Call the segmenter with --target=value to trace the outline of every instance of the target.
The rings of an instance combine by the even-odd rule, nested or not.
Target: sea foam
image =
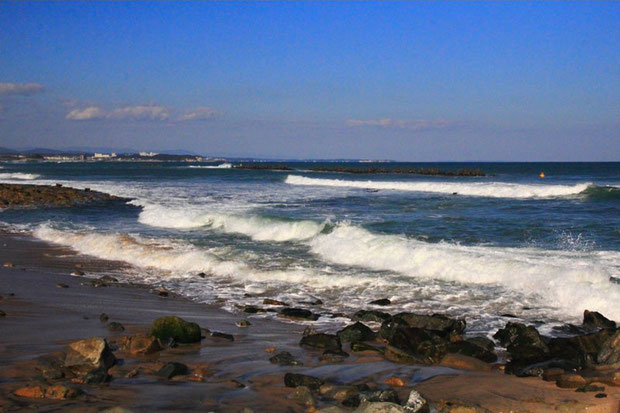
[[[576,195],[586,190],[592,183],[582,183],[573,185],[523,184],[500,182],[468,182],[394,181],[366,181],[314,178],[297,175],[289,175],[284,182],[291,185],[319,186],[384,190],[389,190],[451,194],[470,196],[501,198],[544,198]]]
[[[376,234],[356,226],[341,224],[328,234],[322,234],[309,242],[311,251],[330,262],[379,270],[393,271],[414,278],[432,278],[469,285],[496,285],[531,296],[537,296],[539,304],[561,309],[563,313],[578,318],[585,309],[600,311],[613,319],[620,319],[620,285],[611,282],[610,277],[615,275],[620,257],[619,253],[594,251],[579,253],[574,251],[542,250],[531,248],[505,248],[486,246],[463,246],[450,243],[429,243],[400,236]]]

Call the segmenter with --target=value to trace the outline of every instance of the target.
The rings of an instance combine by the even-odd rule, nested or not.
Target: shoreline
[[[0,307],[7,315],[0,320],[4,332],[0,342],[0,404],[8,411],[33,406],[91,408],[95,411],[110,407],[121,406],[134,410],[153,409],[176,410],[180,408],[238,412],[247,407],[257,411],[308,411],[309,407],[290,397],[294,390],[283,386],[284,373],[293,372],[319,377],[337,385],[367,384],[376,389],[394,389],[403,401],[414,387],[435,409],[450,403],[484,411],[498,411],[510,408],[519,411],[555,411],[558,406],[573,412],[588,407],[588,411],[617,412],[620,388],[605,384],[606,398],[598,399],[591,393],[578,393],[573,389],[560,389],[553,383],[532,377],[520,378],[497,371],[463,371],[445,367],[398,364],[372,354],[353,354],[343,362],[317,362],[318,352],[300,348],[299,342],[306,325],[279,321],[243,313],[233,314],[209,304],[201,304],[173,294],[163,297],[147,285],[122,284],[123,263],[100,260],[20,234],[0,233],[0,263],[12,262],[12,267],[0,267],[1,294]],[[115,353],[125,364],[111,368],[112,381],[105,385],[80,385],[83,395],[71,400],[24,399],[11,393],[18,387],[42,380],[36,367],[40,359],[63,350],[69,342],[95,336],[105,337],[113,346],[120,346],[122,337],[146,332],[153,319],[167,315],[176,315],[210,330],[233,335],[234,341],[208,336],[199,343],[164,350],[156,356],[131,356],[119,348]],[[153,378],[154,367],[171,359],[186,364],[192,373],[179,381],[164,382]],[[303,367],[278,366],[268,361],[273,354],[264,351],[270,347],[293,354]],[[101,288],[89,285],[93,278],[67,275],[77,269],[89,274],[115,274],[120,281]],[[100,312],[108,314],[110,321],[120,322],[127,330],[111,333],[99,319]],[[318,396],[312,401],[316,409],[337,405],[345,411],[353,410]],[[404,386],[395,388],[384,383],[389,377],[403,378]],[[145,372],[134,379],[123,377],[137,366]],[[234,324],[241,319],[250,320],[251,326],[241,329]],[[191,376],[202,373],[199,381]],[[62,283],[69,288],[57,288]]]

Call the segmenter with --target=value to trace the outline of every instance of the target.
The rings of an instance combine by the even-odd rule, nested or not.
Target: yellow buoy
[[[540,178],[545,178],[545,176],[544,172],[541,172],[539,175]]]

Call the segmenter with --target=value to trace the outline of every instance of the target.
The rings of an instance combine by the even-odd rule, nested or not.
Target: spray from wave
[[[523,184],[499,182],[441,182],[385,181],[363,181],[332,179],[312,178],[296,175],[290,175],[286,178],[285,183],[292,185],[319,186],[381,190],[391,190],[448,194],[454,194],[470,196],[501,198],[544,198],[577,195],[589,188],[592,184],[586,183],[571,185],[559,185]]]

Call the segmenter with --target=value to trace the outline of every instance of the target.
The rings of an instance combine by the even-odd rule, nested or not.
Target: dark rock
[[[336,362],[341,362],[345,360],[345,359],[349,357],[349,354],[343,351],[339,351],[327,350],[323,352],[323,353],[319,358],[320,361],[338,363]]]
[[[298,302],[301,304],[308,305],[322,305],[323,303],[323,301],[322,300],[315,297],[310,297],[313,299],[309,301],[302,301]]]
[[[152,324],[149,335],[157,338],[163,342],[171,338],[178,343],[188,343],[199,342],[201,339],[201,331],[199,325],[195,323],[186,321],[176,316],[168,316],[156,319]]]
[[[430,331],[434,334],[445,336],[461,335],[465,329],[466,323],[464,319],[455,319],[441,314],[425,315],[410,313],[400,313],[393,316],[392,320],[400,324],[404,324],[408,326]]]
[[[105,275],[101,277],[100,276],[99,280],[105,283],[117,283],[118,281],[118,279],[114,277],[107,275]]]
[[[111,322],[107,324],[107,329],[112,332],[121,332],[125,330],[124,326],[121,323],[117,322]]]
[[[80,270],[76,270],[72,272],[71,275],[78,276],[83,276],[86,274],[82,271]]]
[[[167,362],[161,369],[155,373],[158,376],[163,377],[167,379],[170,379],[175,376],[184,375],[188,374],[188,367],[182,363],[174,362]]]
[[[370,345],[363,343],[352,343],[351,346],[351,350],[354,352],[364,352],[368,351],[375,352],[381,354],[383,353],[383,349]]]
[[[268,305],[287,306],[289,306],[290,305],[286,303],[278,300],[272,299],[268,299],[268,298],[263,300],[263,304]]]
[[[234,341],[234,336],[230,334],[218,332],[215,332],[215,331],[210,333],[211,337],[224,339],[230,341]]]
[[[250,305],[247,305],[243,307],[243,312],[251,314],[262,313],[266,312],[265,311],[264,309],[254,306]]]
[[[455,353],[473,357],[480,360],[488,363],[492,363],[497,361],[497,355],[490,351],[470,341],[459,341],[452,343],[448,344],[447,351],[451,353]]]
[[[620,331],[616,331],[616,333],[603,342],[600,350],[597,356],[597,361],[599,364],[610,365],[620,363]]]
[[[419,328],[411,327],[406,327],[399,324],[393,331],[389,340],[389,345],[386,349],[385,357],[392,360],[409,363],[416,363],[431,364],[438,363],[447,352],[448,340],[437,335],[430,331]]]
[[[6,312],[5,312],[1,310],[0,311],[0,317],[4,317],[6,316]]]
[[[234,324],[236,325],[236,326],[241,328],[245,328],[251,326],[251,323],[247,320],[240,320]]]
[[[107,322],[109,320],[109,316],[107,314],[103,313],[101,315],[100,313],[99,320],[102,322]]]
[[[595,395],[595,398],[605,398],[608,396],[604,393],[599,393]]]
[[[316,334],[302,337],[300,342],[300,346],[310,349],[317,349],[337,351],[341,351],[341,342],[338,336],[330,334],[320,333]]]
[[[273,364],[281,365],[286,366],[302,366],[303,364],[295,359],[292,354],[286,351],[282,351],[268,359]]]
[[[401,402],[396,391],[392,389],[388,389],[386,390],[363,391],[346,399],[342,402],[343,405],[349,407],[358,407],[362,403],[384,402],[388,402],[398,404]]]
[[[199,277],[204,278],[206,277],[206,273],[202,272],[201,272],[197,274]]]
[[[377,322],[381,323],[391,318],[390,314],[384,312],[372,310],[359,310],[351,317],[355,321]]]
[[[151,354],[156,352],[162,350],[162,346],[160,345],[159,340],[153,337],[140,334],[138,334],[130,337],[126,337],[123,341],[123,346],[133,355],[142,355]]]
[[[522,324],[509,322],[504,329],[500,329],[493,337],[499,340],[501,344],[505,346],[510,354],[511,360],[506,366],[506,372],[511,373],[527,365],[533,364],[550,358],[550,351],[548,346],[538,332],[535,327]]]
[[[67,284],[59,283],[55,285],[57,286],[55,287],[63,289],[69,288],[69,286]]]
[[[355,342],[370,341],[375,339],[376,335],[372,330],[365,325],[359,322],[353,324],[348,326],[337,332],[338,336],[342,342]]]
[[[88,372],[84,380],[84,383],[89,384],[101,384],[109,382],[111,380],[111,376],[108,374],[106,369],[101,368],[97,368]]]
[[[158,290],[157,293],[160,297],[164,297],[164,298],[169,296],[171,294],[168,291],[164,290]]]
[[[602,329],[597,332],[573,337],[562,337],[550,339],[548,346],[550,350],[551,357],[572,361],[584,367],[597,362],[599,354],[603,348],[605,344],[615,332],[610,329]]]
[[[312,320],[316,320],[320,317],[308,310],[297,308],[285,308],[279,311],[280,316],[288,318],[297,319]]]
[[[300,404],[307,407],[311,407],[315,406],[315,401],[310,389],[305,386],[299,386],[295,388],[294,392],[290,394],[287,398],[291,400],[294,400]]]
[[[389,299],[385,298],[381,299],[380,299],[372,301],[369,304],[373,305],[386,306],[391,304],[391,302]]]
[[[601,314],[595,311],[591,311],[585,310],[583,320],[583,327],[587,329],[593,330],[598,329],[615,329],[617,324],[613,321],[608,319]]]
[[[578,363],[561,359],[553,359],[517,368],[512,371],[517,377],[541,377],[545,380],[546,376],[549,380],[548,381],[554,381],[560,375],[567,371],[575,370],[580,367]],[[551,377],[555,377],[555,379],[550,379]]]
[[[324,380],[311,376],[301,374],[291,373],[286,373],[284,377],[284,382],[286,387],[291,387],[293,388],[301,386],[307,386],[310,390],[317,391],[325,382]]]
[[[470,337],[465,340],[469,342],[477,345],[487,350],[488,351],[493,352],[495,348],[495,342],[492,340],[486,337],[482,336],[476,336],[474,337]]]
[[[56,400],[60,400],[73,399],[83,393],[80,389],[63,385],[54,385],[48,387],[45,392],[45,398],[50,399]]]
[[[602,386],[592,385],[586,385],[581,387],[580,387],[575,390],[577,392],[601,392],[605,390],[606,389]]]

